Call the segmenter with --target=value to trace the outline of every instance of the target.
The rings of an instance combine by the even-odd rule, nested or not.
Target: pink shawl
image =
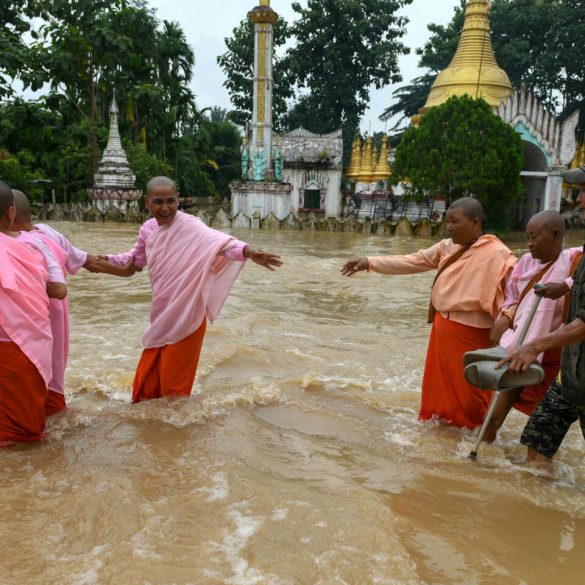
[[[196,331],[206,317],[211,322],[218,316],[243,266],[243,262],[236,262],[219,255],[234,245],[236,239],[216,230],[209,228],[198,218],[179,212],[171,224],[157,227],[146,242],[146,255],[153,296],[150,314],[150,324],[143,337],[144,348],[160,347],[178,342]]]
[[[49,300],[46,293],[46,284],[48,276],[45,259],[33,249],[11,237],[0,233],[0,325],[12,340],[37,368],[47,385],[52,377],[52,336],[49,318]]]
[[[52,364],[52,378],[47,386],[50,390],[64,395],[65,387],[64,376],[68,358],[69,344],[69,303],[68,296],[64,299],[50,299],[49,312],[53,341]],[[64,282],[68,271],[69,253],[50,236],[39,230],[34,230],[29,232],[22,232],[20,237],[34,244],[35,239],[42,242],[50,251],[62,272]]]

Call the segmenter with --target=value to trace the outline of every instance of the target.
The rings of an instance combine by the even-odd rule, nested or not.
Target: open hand
[[[273,253],[260,250],[255,250],[248,246],[247,246],[244,253],[245,257],[248,258],[257,264],[266,268],[271,271],[273,271],[277,268],[282,266],[283,262],[280,255]]]
[[[347,276],[351,276],[356,273],[362,271],[369,269],[369,262],[367,257],[362,257],[360,258],[355,258],[347,262],[344,265],[341,270],[342,275]]]

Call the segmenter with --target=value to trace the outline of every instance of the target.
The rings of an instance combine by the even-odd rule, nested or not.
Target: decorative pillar
[[[272,113],[273,91],[273,73],[272,66],[274,26],[278,20],[278,15],[270,6],[270,0],[260,0],[260,5],[251,10],[248,15],[255,28],[255,45],[253,91],[253,113],[251,127],[251,135],[250,153],[254,167],[254,180],[264,180],[272,167]]]

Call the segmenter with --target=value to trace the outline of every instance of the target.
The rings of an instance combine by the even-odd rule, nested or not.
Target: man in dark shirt
[[[566,323],[555,331],[516,349],[500,365],[509,364],[510,372],[523,372],[544,351],[562,347],[561,370],[559,377],[552,383],[544,399],[531,416],[522,434],[521,443],[528,447],[528,462],[540,467],[551,467],[553,457],[558,450],[571,425],[578,419],[585,439],[585,260],[582,260],[575,276],[571,296],[570,309]],[[564,173],[563,177],[566,182],[579,185],[580,191],[577,202],[581,209],[585,211],[585,167]]]

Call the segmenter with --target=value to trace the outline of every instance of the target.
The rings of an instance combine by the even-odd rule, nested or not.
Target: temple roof
[[[274,143],[282,152],[285,163],[318,163],[327,162],[333,166],[341,166],[343,159],[343,136],[341,130],[327,134],[316,134],[308,131],[302,128],[299,128],[280,137],[275,136]]]

